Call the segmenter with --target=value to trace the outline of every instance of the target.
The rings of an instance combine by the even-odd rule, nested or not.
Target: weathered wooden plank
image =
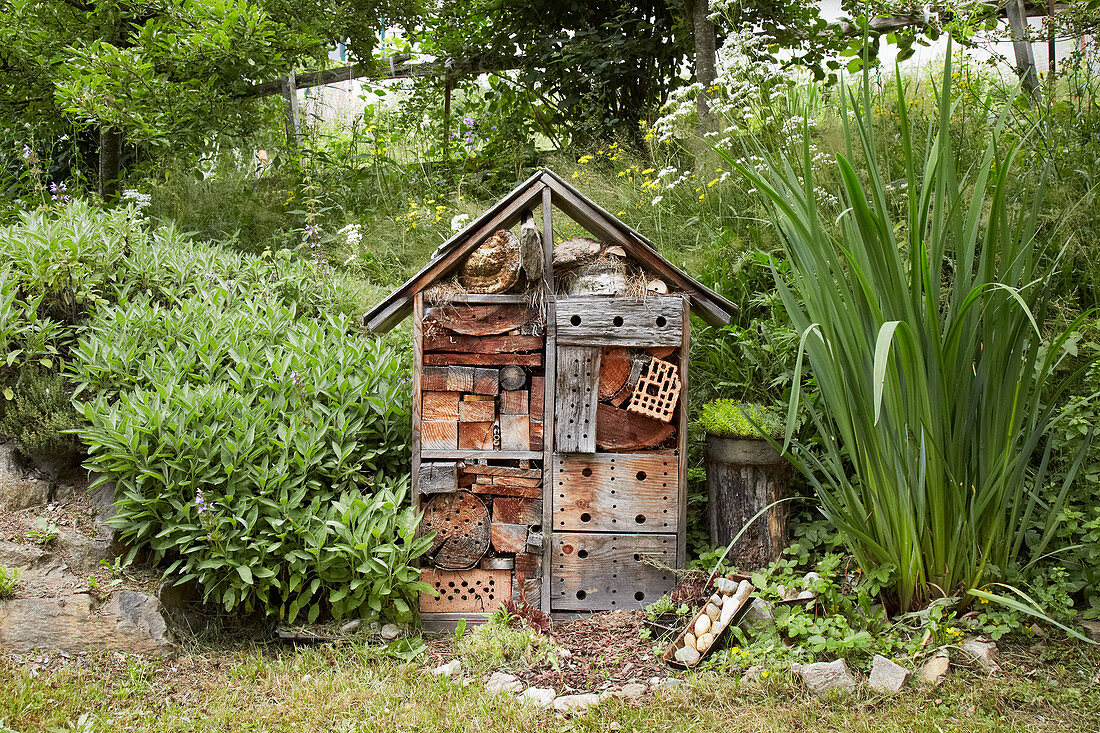
[[[412,500],[414,509],[419,512],[423,507],[422,496],[416,484],[416,478],[419,474],[422,452],[421,432],[422,416],[422,393],[420,376],[423,370],[422,357],[422,328],[423,296],[418,292],[413,298],[414,319],[412,327],[413,368],[411,416],[411,431],[412,445],[411,452]]]
[[[464,365],[493,366],[503,366],[538,367],[542,366],[543,360],[542,354],[538,352],[530,353],[504,354],[442,353],[424,353],[424,363],[433,366],[449,364]]]
[[[490,527],[492,547],[499,552],[512,553],[520,553],[526,550],[528,530],[527,526],[523,524],[510,524],[493,522]]]
[[[679,355],[679,362],[683,384],[682,388],[683,400],[679,414],[679,420],[677,440],[677,448],[679,459],[679,490],[677,502],[680,510],[677,532],[677,556],[676,568],[684,568],[687,562],[687,509],[688,505],[687,472],[688,400],[689,390],[690,315],[690,299],[684,295],[682,306],[684,314],[683,321],[683,337]]]
[[[549,188],[543,188],[542,195],[543,240],[546,263],[544,277],[546,300],[546,360],[545,377],[539,380],[532,379],[532,413],[545,423],[534,424],[532,428],[532,448],[543,450],[544,484],[542,488],[544,504],[543,511],[544,517],[543,526],[549,528],[551,524],[552,461],[554,425],[553,410],[543,410],[547,402],[552,408],[555,391],[556,359],[555,276],[552,264],[553,237],[552,214],[552,196]],[[550,584],[549,573],[541,572],[540,597],[540,609],[548,614],[550,610]],[[550,543],[546,542],[542,550],[541,557],[546,567],[550,561]],[[536,390],[540,396],[536,405],[534,397]],[[551,436],[550,440],[545,439],[545,435]]]
[[[510,487],[533,487],[541,485],[542,479],[530,478],[524,478],[505,476],[493,476],[492,483],[497,486]]]
[[[518,524],[533,526],[541,526],[542,522],[543,502],[539,499],[526,499],[511,497],[498,497],[493,500],[492,507],[492,521],[497,523]]]
[[[506,451],[460,450],[456,449],[444,450],[425,450],[421,452],[423,460],[459,460],[467,462],[490,459],[495,460],[500,459],[505,460],[544,459],[544,453],[537,451]]]
[[[607,532],[676,533],[679,522],[679,460],[674,451],[656,453],[624,454],[605,453],[589,454],[556,454],[554,461],[553,527],[555,531],[596,531]]]
[[[420,532],[425,535],[435,532],[432,547],[429,554],[436,566],[451,569],[472,567],[478,563],[488,549],[490,537],[490,517],[483,501],[469,492],[462,492],[435,495],[425,506]]]
[[[496,416],[496,406],[494,401],[490,399],[484,399],[475,401],[467,400],[462,400],[458,406],[458,420],[463,423],[472,422],[485,422],[492,423]],[[461,438],[461,427],[460,429],[460,440]]]
[[[421,414],[423,420],[459,420],[459,392],[432,392],[423,392],[423,406]]]
[[[437,329],[424,335],[424,351],[429,352],[455,352],[485,354],[495,354],[540,351],[543,347],[544,339],[540,336],[516,335],[477,336],[463,335]]]
[[[528,401],[528,390],[502,390],[500,394],[500,411],[502,415],[521,415],[525,416],[529,414]]]
[[[538,469],[522,468],[507,466],[496,466],[477,464],[467,464],[461,467],[461,473],[476,475],[501,476],[530,479],[540,479],[542,476],[542,471]]]
[[[542,420],[531,418],[529,422],[530,442],[530,450],[542,450],[544,441],[544,424]]]
[[[615,297],[586,296],[564,297],[558,299],[556,312],[557,342],[560,348],[564,345],[591,345],[644,347],[657,346],[680,346],[682,339],[683,312],[681,295],[650,296],[643,300]]]
[[[529,417],[525,415],[511,415],[502,414],[499,419],[501,440],[500,447],[504,450],[521,450],[529,448],[530,444]]]
[[[603,403],[598,404],[596,422],[596,445],[607,451],[627,451],[642,450],[657,447],[674,435],[677,426],[646,417]]]
[[[484,570],[510,570],[514,569],[514,558],[510,557],[486,557],[481,560],[479,567]]]
[[[446,329],[462,335],[479,336],[500,335],[519,328],[538,319],[538,312],[524,304],[503,303],[487,305],[461,304],[452,304],[430,308],[426,311],[425,318],[429,331],[432,326]]]
[[[423,420],[420,426],[421,439],[420,443],[422,450],[455,450],[458,446],[458,423],[453,420]]]
[[[530,606],[537,608],[541,606],[543,578],[543,557],[541,553],[527,553],[517,554],[515,560],[515,574],[513,582],[513,599],[520,602],[520,593],[522,589],[522,599]]]
[[[488,422],[464,422],[458,423],[457,441],[459,450],[494,450],[494,437],[493,422]]]
[[[424,366],[421,382],[421,387],[425,391],[474,393],[488,395],[496,395],[499,390],[499,371],[495,369],[481,369],[469,366]]]
[[[598,378],[600,366],[600,348],[589,346],[559,346],[557,350],[557,376],[555,406],[555,429],[556,449],[561,452],[594,453],[596,446],[596,409],[598,402]]]
[[[550,575],[551,609],[556,610],[581,610],[594,611],[618,609],[637,609],[655,601],[675,585],[675,574],[669,568],[676,560],[676,534],[609,534],[556,532],[552,534]]]
[[[532,416],[542,420],[544,411],[544,395],[546,387],[545,382],[545,378],[540,376],[532,376],[531,381],[529,404],[529,412]]]
[[[455,492],[458,488],[458,462],[425,462],[419,466],[417,484],[420,493],[424,495]]]
[[[541,486],[535,487],[506,486],[491,484],[475,484],[469,488],[472,493],[481,495],[506,496],[533,499],[541,498],[543,490]]]
[[[420,579],[436,589],[439,594],[438,598],[428,593],[422,593],[420,597],[420,610],[425,613],[446,612],[454,613],[459,612],[492,612],[511,597],[511,584],[512,570],[465,570],[452,572],[426,569],[421,571]]]

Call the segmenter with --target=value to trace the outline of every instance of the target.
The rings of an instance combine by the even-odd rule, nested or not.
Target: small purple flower
[[[212,506],[206,501],[201,488],[196,489],[195,499],[195,503],[198,513],[201,515],[206,513],[212,511]]]
[[[30,160],[34,155],[34,151],[29,145],[25,144],[23,146],[22,157],[27,160]]]
[[[316,224],[307,224],[304,228],[304,232],[308,238],[316,240],[320,238],[320,228]]]
[[[300,373],[296,370],[292,370],[290,374],[293,383],[296,388],[302,388],[303,384]]]
[[[463,119],[463,123],[467,126],[472,126],[475,124],[475,120],[471,117],[466,117]]]
[[[49,189],[52,195],[51,198],[56,201],[68,201],[70,198],[66,192],[67,188],[64,182],[52,182],[49,187]]]

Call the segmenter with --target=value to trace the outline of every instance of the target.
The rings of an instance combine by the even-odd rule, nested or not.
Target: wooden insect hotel
[[[554,173],[542,169],[441,246],[426,267],[364,316],[369,331],[385,332],[411,313],[414,317],[413,444],[413,495],[423,515],[422,530],[436,535],[421,577],[440,593],[421,597],[421,612],[428,627],[480,619],[512,597],[559,617],[587,611],[638,608],[659,598],[675,584],[673,570],[685,562],[686,464],[689,316],[692,311],[711,324],[727,324],[735,306],[667,262],[650,242],[599,207]],[[557,212],[564,213],[592,237],[573,239]]]

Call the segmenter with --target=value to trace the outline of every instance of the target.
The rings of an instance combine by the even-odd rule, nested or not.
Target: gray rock
[[[678,661],[687,666],[692,666],[698,663],[701,657],[700,653],[695,649],[690,646],[685,646],[676,650],[673,656]]]
[[[832,691],[844,693],[849,693],[856,690],[858,683],[847,667],[846,661],[842,658],[832,662],[803,665],[792,665],[792,671],[799,675],[804,685],[815,695],[825,695]]]
[[[961,650],[976,662],[987,674],[1000,669],[997,660],[999,652],[996,643],[980,637],[966,639],[960,646]]]
[[[340,633],[350,634],[358,630],[362,623],[361,619],[356,619],[344,624],[340,627]]]
[[[909,672],[905,668],[878,654],[874,656],[869,682],[869,686],[873,691],[885,694],[893,694],[900,691],[908,678]]]
[[[928,685],[934,686],[939,684],[950,668],[950,664],[948,656],[945,652],[939,652],[934,656],[922,667],[921,674],[921,684]]]
[[[382,626],[380,634],[383,641],[388,642],[396,641],[401,635],[401,630],[396,624],[386,624]]]
[[[645,695],[648,691],[648,686],[640,683],[628,683],[616,692],[616,696],[623,699],[639,699]]]
[[[749,631],[758,631],[768,627],[774,624],[774,616],[771,609],[771,604],[760,598],[752,598],[748,603],[743,615],[739,624],[740,627]]]
[[[431,671],[431,674],[435,676],[441,676],[447,679],[461,677],[462,673],[462,664],[461,660],[456,658],[444,664],[438,666]]]
[[[753,686],[758,685],[764,681],[763,673],[766,668],[762,665],[753,665],[747,669],[742,673],[741,680],[744,684]]]
[[[658,679],[656,683],[651,682],[655,690],[661,690],[670,691],[683,685],[683,680],[671,677]]]
[[[93,573],[102,568],[102,563],[110,558],[110,540],[106,537],[88,537],[76,529],[58,530],[56,542],[61,555],[66,559],[73,571],[79,575],[85,575]]]
[[[724,577],[719,577],[714,579],[713,584],[718,591],[724,594],[731,594],[735,592],[738,585],[736,582]]]
[[[11,480],[0,478],[0,510],[7,511],[16,511],[46,504],[49,496],[49,481],[33,479],[25,479]]]
[[[1100,621],[1086,620],[1082,620],[1080,623],[1085,636],[1095,642],[1100,642]]]
[[[30,568],[45,558],[47,554],[38,544],[18,544],[4,540],[0,540],[0,564],[25,570]]]
[[[517,698],[522,702],[535,705],[541,709],[546,709],[553,706],[556,696],[555,690],[551,688],[544,688],[530,687],[520,694]]]
[[[0,602],[0,646],[18,652],[48,649],[70,653],[98,649],[106,649],[138,654],[161,653],[171,648],[171,641],[156,597],[133,591],[122,591],[115,594],[105,606],[97,608],[92,595],[81,593],[70,593],[48,598],[21,598]]]
[[[506,693],[518,693],[524,690],[526,686],[523,682],[513,675],[497,671],[492,674],[486,684],[486,691],[492,694]]]
[[[552,704],[554,710],[558,712],[571,713],[582,713],[586,711],[591,707],[600,703],[600,695],[588,693],[584,694],[566,695],[557,697]]]

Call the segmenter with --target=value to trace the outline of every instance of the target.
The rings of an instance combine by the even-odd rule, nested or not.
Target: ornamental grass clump
[[[814,447],[791,442],[802,390],[792,393],[786,424],[792,460],[814,486],[825,514],[843,534],[852,553],[865,570],[891,569],[890,602],[895,609],[908,610],[936,596],[962,594],[962,605],[1027,557],[1040,558],[1054,534],[1057,515],[1081,457],[1051,490],[1047,472],[1050,432],[1060,400],[1054,378],[1067,338],[1080,321],[1053,333],[1044,320],[1060,254],[1047,244],[1054,235],[1036,233],[1043,188],[1038,181],[1019,198],[1011,198],[1009,182],[1018,145],[1005,134],[1006,110],[990,121],[988,143],[978,165],[960,172],[950,133],[953,99],[950,52],[936,115],[924,136],[911,129],[901,79],[896,90],[905,180],[900,222],[891,217],[895,207],[877,157],[868,78],[860,95],[841,87],[846,154],[836,156],[842,199],[840,217],[818,210],[807,135],[798,161],[774,156],[758,170],[738,167],[767,198],[782,237],[789,273],[772,270],[782,302],[800,336],[795,385],[807,360],[820,397],[800,402],[822,438]],[[1043,518],[1042,531],[1024,540],[1034,519]]]

